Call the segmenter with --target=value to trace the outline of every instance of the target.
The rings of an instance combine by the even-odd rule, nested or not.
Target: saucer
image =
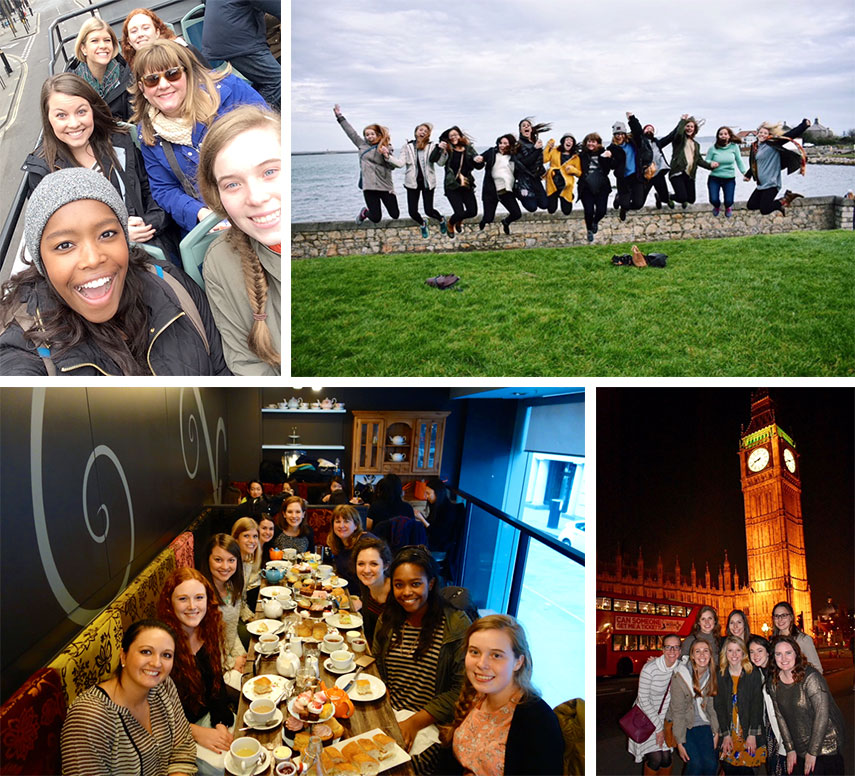
[[[341,669],[334,666],[331,658],[328,658],[323,664],[326,670],[333,674],[341,675],[353,672],[354,663],[355,662],[351,661],[348,667]]]
[[[232,756],[230,751],[225,752],[224,763],[225,767],[228,772],[237,776],[246,776],[250,773],[255,774],[261,774],[269,767],[271,759],[271,753],[266,748],[262,746],[261,750],[263,754],[262,760],[253,771],[243,772],[237,766]]]
[[[326,647],[322,641],[320,643],[320,649],[324,654],[331,655],[332,652],[337,651],[342,651],[346,649],[347,645],[346,640],[339,646],[331,650],[326,648]]]
[[[254,716],[250,709],[246,711],[243,718],[243,727],[249,726],[258,731],[265,731],[275,728],[283,722],[284,718],[283,712],[278,708],[276,708],[272,717],[266,724],[256,724],[253,722]]]

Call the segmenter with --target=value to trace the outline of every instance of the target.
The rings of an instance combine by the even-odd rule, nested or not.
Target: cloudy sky
[[[703,3],[672,0],[611,0],[607,2],[475,0],[455,3],[431,3],[330,0],[292,4],[292,151],[341,150],[353,148],[333,119],[332,105],[337,102],[356,129],[375,122],[389,126],[396,149],[411,136],[415,124],[429,120],[439,130],[456,123],[474,137],[478,148],[491,146],[498,134],[516,130],[519,119],[529,114],[553,123],[556,140],[565,130],[580,138],[589,131],[607,132],[629,109],[664,135],[687,111],[709,121],[701,136],[724,124],[747,130],[770,118],[795,124],[803,117],[815,118],[839,132],[855,126],[855,3],[851,0],[801,1],[779,0],[749,3]]]

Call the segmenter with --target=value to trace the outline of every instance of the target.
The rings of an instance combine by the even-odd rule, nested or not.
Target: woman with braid
[[[441,736],[451,743],[457,772],[495,776],[521,774],[557,774],[563,772],[564,741],[556,715],[531,684],[532,659],[523,628],[514,618],[507,615],[489,615],[479,619],[469,627],[465,637],[465,681],[455,708],[453,724],[442,729]],[[454,772],[454,765],[443,772]]]
[[[201,147],[197,180],[205,203],[217,214],[228,218],[232,227],[211,243],[203,266],[206,292],[217,325],[221,333],[226,361],[235,375],[279,375],[280,371],[281,247],[281,121],[279,115],[256,106],[241,106],[213,123]]]

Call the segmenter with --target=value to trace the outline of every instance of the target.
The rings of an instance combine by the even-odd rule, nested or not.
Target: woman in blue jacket
[[[134,60],[133,113],[132,122],[137,123],[141,149],[153,197],[162,208],[170,213],[185,234],[212,212],[203,202],[195,184],[201,142],[214,120],[240,104],[265,104],[263,98],[245,82],[231,74],[224,75],[207,72],[186,48],[173,41],[160,39],[141,49]]]

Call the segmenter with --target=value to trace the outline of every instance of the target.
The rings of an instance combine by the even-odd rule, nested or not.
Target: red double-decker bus
[[[625,676],[639,672],[649,658],[661,654],[661,637],[668,633],[677,633],[683,639],[691,632],[698,604],[690,604],[621,594],[616,596],[606,595],[598,591],[596,600],[597,632],[596,654],[597,676]]]

